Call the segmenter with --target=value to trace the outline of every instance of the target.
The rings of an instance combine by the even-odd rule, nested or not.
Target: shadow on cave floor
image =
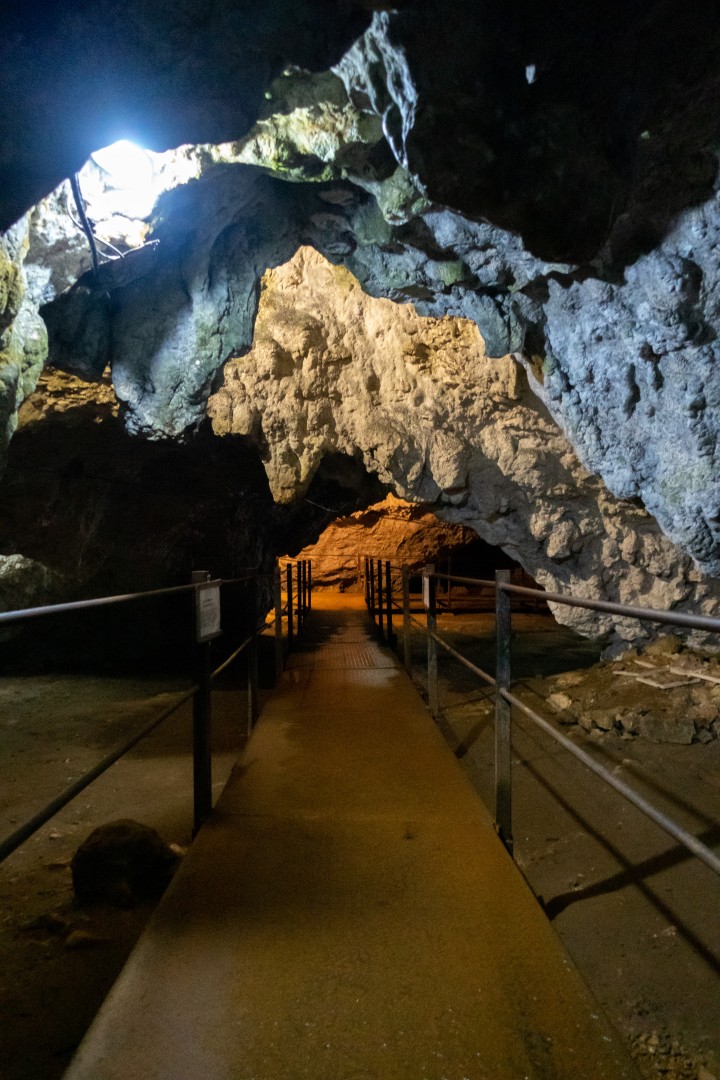
[[[613,1021],[631,1043],[647,1076],[697,1076],[700,1061],[714,1078],[720,1063],[720,927],[716,915],[720,897],[720,882],[712,872],[523,717],[515,717],[513,730],[514,820],[515,855],[519,865],[578,966]],[[577,726],[565,732],[667,814],[711,846],[720,847],[718,813],[719,739],[707,745],[668,745],[621,737],[613,732],[591,739]],[[442,732],[485,805],[493,807],[494,711],[490,688],[441,651],[439,665]],[[521,693],[539,712],[548,693],[541,676],[592,666],[599,658],[600,648],[542,616],[513,614],[513,675],[521,684]],[[493,615],[483,616],[441,616],[440,631],[456,649],[490,673],[494,672]],[[426,643],[423,633],[412,631],[413,674],[425,690]],[[687,1071],[672,1072],[672,1042]],[[659,1038],[651,1053],[646,1048],[654,1033]]]

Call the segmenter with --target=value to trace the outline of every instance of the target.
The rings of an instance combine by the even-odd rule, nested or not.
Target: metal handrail
[[[497,571],[495,581],[438,573],[428,566],[423,576],[428,582],[427,626],[410,615],[407,575],[403,569],[403,601],[405,665],[409,672],[409,624],[414,623],[426,633],[428,640],[428,693],[431,710],[436,719],[440,714],[437,673],[437,645],[484,681],[495,687],[496,713],[495,796],[495,822],[497,831],[512,853],[512,821],[510,741],[511,707],[515,707],[712,870],[720,876],[720,858],[711,849],[629,786],[511,692],[510,653],[510,607],[508,594],[541,598],[548,602],[711,632],[720,632],[720,618],[667,611],[554,593],[510,584],[508,571]],[[492,587],[496,596],[496,635],[497,665],[496,679],[472,663],[437,633],[435,584],[437,580]]]
[[[209,737],[210,715],[210,684],[244,652],[253,646],[248,667],[248,734],[256,720],[258,687],[256,641],[263,630],[275,624],[277,637],[282,643],[282,616],[286,610],[292,619],[292,598],[284,611],[278,600],[280,596],[280,575],[250,571],[241,577],[194,582],[184,585],[18,610],[0,614],[0,622],[12,623],[47,615],[59,614],[196,590],[211,584],[221,586],[252,582],[273,577],[275,582],[275,618],[270,624],[264,619],[248,637],[213,671],[209,666],[209,641],[204,641],[197,646],[197,678],[190,688],[181,692],[178,699],[103,758],[12,833],[0,841],[0,863],[40,829],[70,802],[188,701],[193,698],[193,745],[195,808],[195,832],[211,810],[211,770]],[[312,579],[310,565],[306,561],[301,572],[298,567],[298,579],[302,586],[298,593],[298,631],[305,611],[309,610]],[[276,675],[280,674],[282,663],[282,649],[276,646]]]
[[[26,620],[46,615],[61,614],[155,597],[164,596],[198,589],[205,582],[188,584],[138,592],[85,599],[10,611],[0,613],[0,624]],[[223,585],[231,585],[271,575],[257,572],[249,572],[246,576],[229,579],[218,579],[217,583]]]

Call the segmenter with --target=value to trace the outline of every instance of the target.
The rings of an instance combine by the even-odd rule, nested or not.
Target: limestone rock
[[[305,247],[289,263],[265,276],[253,347],[246,355],[225,364],[223,386],[209,400],[209,411],[216,433],[250,436],[260,448],[274,497],[287,504],[305,491],[324,456],[334,451],[358,457],[403,499],[431,503],[444,520],[473,528],[485,541],[501,546],[546,588],[659,607],[717,611],[720,585],[700,576],[639,506],[612,498],[599,480],[587,473],[527,385],[522,368],[512,357],[488,358],[475,325],[465,322],[419,317],[412,308],[368,297],[348,272],[332,266],[316,252]],[[607,632],[612,625],[619,638],[641,641],[648,631],[637,623],[556,607],[556,617],[591,635]]]
[[[358,583],[360,569],[359,560],[365,556],[386,559],[417,569],[466,545],[477,537],[470,528],[443,522],[427,506],[410,504],[389,494],[386,499],[354,514],[338,518],[325,529],[317,543],[304,548],[296,557],[313,560],[313,587],[331,586],[346,589]]]

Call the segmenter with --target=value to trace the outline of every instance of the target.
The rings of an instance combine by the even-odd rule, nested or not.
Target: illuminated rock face
[[[364,568],[364,557],[391,560],[396,568],[400,563],[416,570],[430,563],[437,563],[476,540],[476,534],[470,528],[440,520],[430,507],[420,504],[411,504],[389,494],[383,501],[350,515],[339,517],[324,530],[317,542],[303,549],[296,557],[312,560],[312,587],[358,588]]]
[[[159,148],[189,140],[236,140],[191,152],[202,165],[187,183],[161,196],[149,234],[154,242],[56,296],[89,266],[82,239],[61,220],[57,194],[3,238],[7,269],[0,269],[2,416],[10,433],[17,404],[33,386],[45,349],[37,308],[43,302],[53,362],[95,380],[109,362],[127,430],[152,440],[187,438],[203,424],[211,391],[216,427],[249,432],[266,458],[273,490],[284,501],[303,490],[323,454],[335,450],[358,455],[401,494],[431,500],[514,554],[542,581],[620,598],[711,607],[714,587],[701,573],[720,578],[720,398],[717,146],[718,22],[710,0],[688,5],[537,4],[411,3],[370,15],[368,4],[269,3],[249,25],[236,5],[161,5],[87,0],[82,25],[57,10],[41,41],[20,10],[11,23],[24,47],[8,54],[3,74],[21,91],[0,154],[57,125],[58,141],[10,158],[4,178],[5,222],[25,207],[22,164],[33,199],[47,191],[109,136],[108,99],[92,92],[93,81],[122,88],[126,122]],[[239,360],[251,347],[261,279],[267,268],[281,267],[305,244],[351,272],[366,294],[407,305],[435,320],[425,355],[415,353],[407,306],[373,351],[373,314],[347,282],[345,306],[303,296],[302,283],[287,284],[277,329],[261,326],[251,355],[264,377],[254,379]],[[65,84],[76,87],[77,29],[96,46],[84,60],[85,93],[68,109]],[[446,315],[473,321],[492,362],[463,329],[454,343],[437,320]],[[56,96],[49,104],[43,76],[43,41],[57,42]],[[66,131],[71,114],[83,133]],[[139,122],[149,101],[153,118]]]
[[[720,584],[702,577],[637,504],[615,498],[579,462],[572,448],[528,385],[523,367],[513,357],[488,358],[476,327],[468,321],[419,317],[411,306],[368,297],[348,272],[334,267],[312,249],[302,249],[289,264],[266,274],[252,350],[226,365],[224,386],[210,398],[209,413],[216,433],[250,436],[260,449],[275,500],[289,503],[304,492],[325,454],[336,452],[361,456],[365,466],[404,499],[431,504],[442,519],[472,527],[485,541],[502,547],[548,589],[609,598],[622,602],[710,611],[720,609]],[[612,622],[569,609],[557,609],[557,617],[588,633],[607,632]],[[619,622],[618,633],[634,638],[639,628]]]

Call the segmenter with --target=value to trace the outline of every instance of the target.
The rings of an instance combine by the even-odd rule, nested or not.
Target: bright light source
[[[93,160],[108,176],[111,182],[118,188],[137,190],[152,186],[154,179],[154,167],[149,152],[127,140],[120,140],[106,147],[93,152],[91,156]]]
[[[91,154],[91,160],[101,171],[104,201],[107,205],[104,212],[117,213],[133,219],[142,220],[150,214],[161,188],[157,175],[155,160],[157,156],[127,140],[120,140]]]

